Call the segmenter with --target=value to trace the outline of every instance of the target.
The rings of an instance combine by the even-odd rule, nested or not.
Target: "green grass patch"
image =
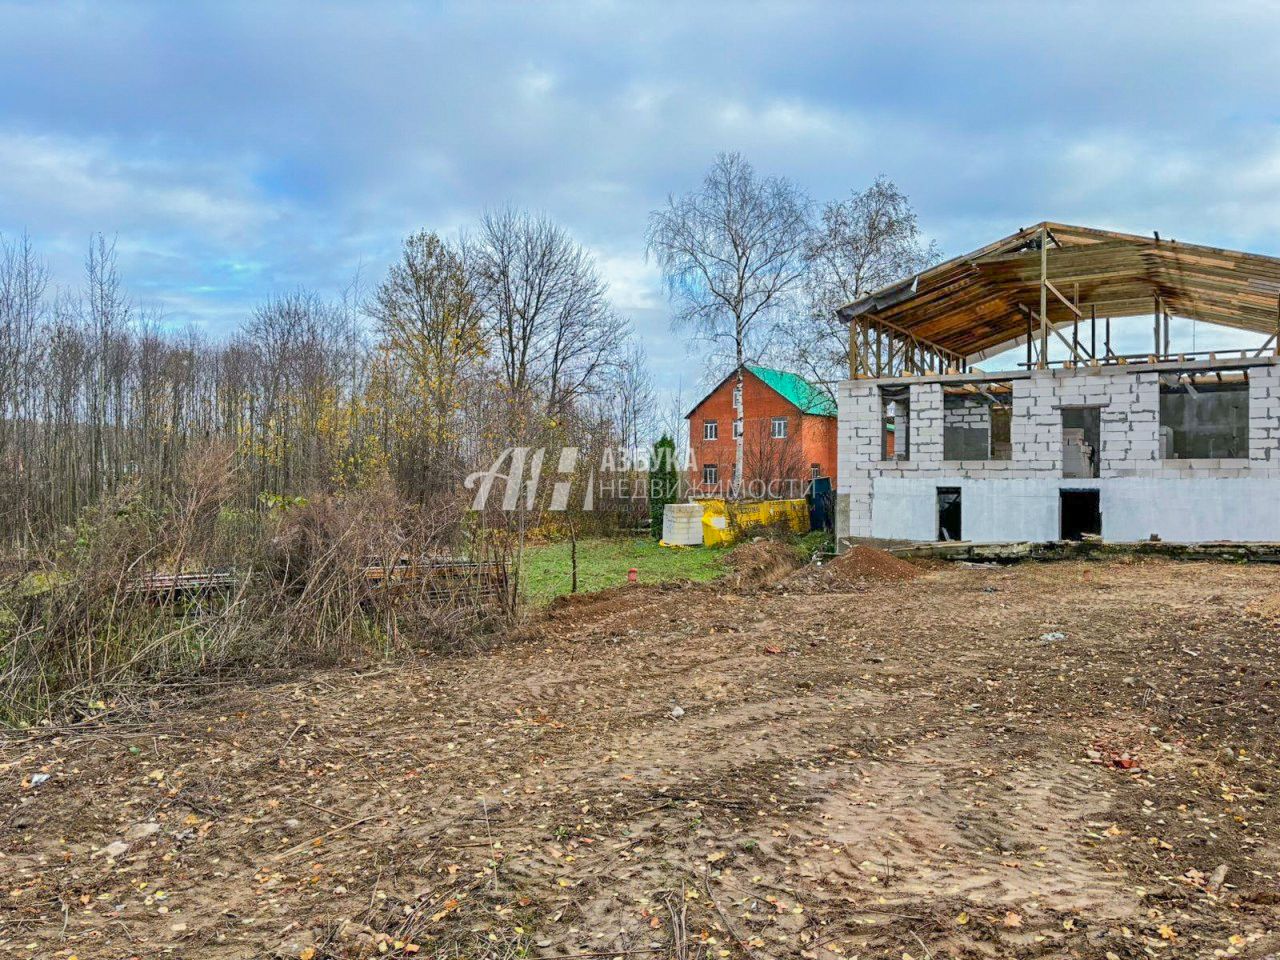
[[[796,544],[802,551],[807,559],[815,553],[821,552],[825,553],[834,552],[834,537],[830,532],[819,530],[806,533],[796,539]]]
[[[586,539],[578,541],[578,593],[588,593],[626,584],[629,569],[637,569],[639,583],[646,584],[683,580],[699,582],[711,581],[725,572],[724,559],[726,550],[703,547],[677,548],[661,547],[651,539]],[[545,605],[556,597],[570,593],[571,585],[570,545],[567,541],[526,547],[522,575],[525,596],[535,605]]]

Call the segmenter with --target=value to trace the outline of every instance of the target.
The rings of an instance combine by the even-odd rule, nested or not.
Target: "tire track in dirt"
[[[1209,956],[1232,947],[1242,956],[1268,949],[1275,908],[1252,897],[1275,876],[1275,730],[1257,722],[1280,680],[1273,664],[1250,653],[1266,631],[1244,609],[1280,585],[1276,571],[1221,564],[1109,563],[936,570],[907,583],[855,583],[818,593],[801,578],[756,591],[638,589],[571,606],[523,632],[523,641],[476,657],[444,657],[362,675],[334,671],[165,710],[153,722],[58,737],[17,738],[3,746],[1,869],[14,880],[0,920],[0,951],[37,957],[50,941],[95,958],[162,955],[331,957],[416,955],[668,955],[683,941],[690,957],[1007,956]],[[1100,737],[1135,750],[1137,771],[1115,770],[1086,756]],[[1183,874],[1210,871],[1226,856],[1239,892],[1211,896]],[[161,827],[114,860],[98,852],[140,821]],[[1244,756],[1224,766],[1210,737],[1227,738]],[[52,772],[39,790],[22,789],[20,776],[37,768]],[[1258,704],[1251,717],[1231,698]]]

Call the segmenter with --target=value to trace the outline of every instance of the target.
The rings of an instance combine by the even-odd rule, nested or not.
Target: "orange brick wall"
[[[800,439],[806,481],[811,463],[820,464],[822,476],[830,477],[835,483],[837,428],[837,418],[802,414],[796,407],[750,372],[744,372],[744,434],[749,438],[757,437],[760,430],[766,438],[772,417],[789,417],[788,434]],[[689,439],[693,460],[691,482],[700,484],[703,464],[712,463],[718,464],[721,483],[726,483],[731,479],[736,447],[732,432],[734,416],[732,398],[735,379],[730,378],[694,410],[689,420]],[[703,425],[706,420],[716,420],[719,427],[718,440],[703,441]]]

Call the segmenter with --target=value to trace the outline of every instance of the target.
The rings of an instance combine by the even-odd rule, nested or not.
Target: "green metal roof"
[[[829,395],[817,388],[807,380],[793,373],[765,367],[747,365],[746,369],[806,414],[825,416],[837,416],[836,405]]]

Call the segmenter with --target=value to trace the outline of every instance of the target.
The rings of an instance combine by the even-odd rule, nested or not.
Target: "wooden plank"
[[[1037,317],[1034,311],[1023,306],[1020,308],[1024,310],[1040,323],[1041,330],[1051,330],[1068,349],[1072,351],[1074,357],[1077,361],[1081,359],[1078,354],[1074,350],[1070,341],[1058,330],[1056,326],[1044,324],[1041,318]],[[1043,354],[1040,359],[1040,366],[1043,367],[1047,366],[1047,359]]]
[[[1070,310],[1074,313],[1077,318],[1081,318],[1082,314],[1078,307],[1066,298],[1047,278],[1044,282],[1048,289]]]
[[[1040,363],[1042,367],[1047,366],[1048,356],[1048,342],[1047,338],[1048,318],[1047,289],[1048,285],[1047,270],[1047,241],[1048,231],[1043,226],[1040,233],[1040,307],[1039,314],[1041,349]]]

